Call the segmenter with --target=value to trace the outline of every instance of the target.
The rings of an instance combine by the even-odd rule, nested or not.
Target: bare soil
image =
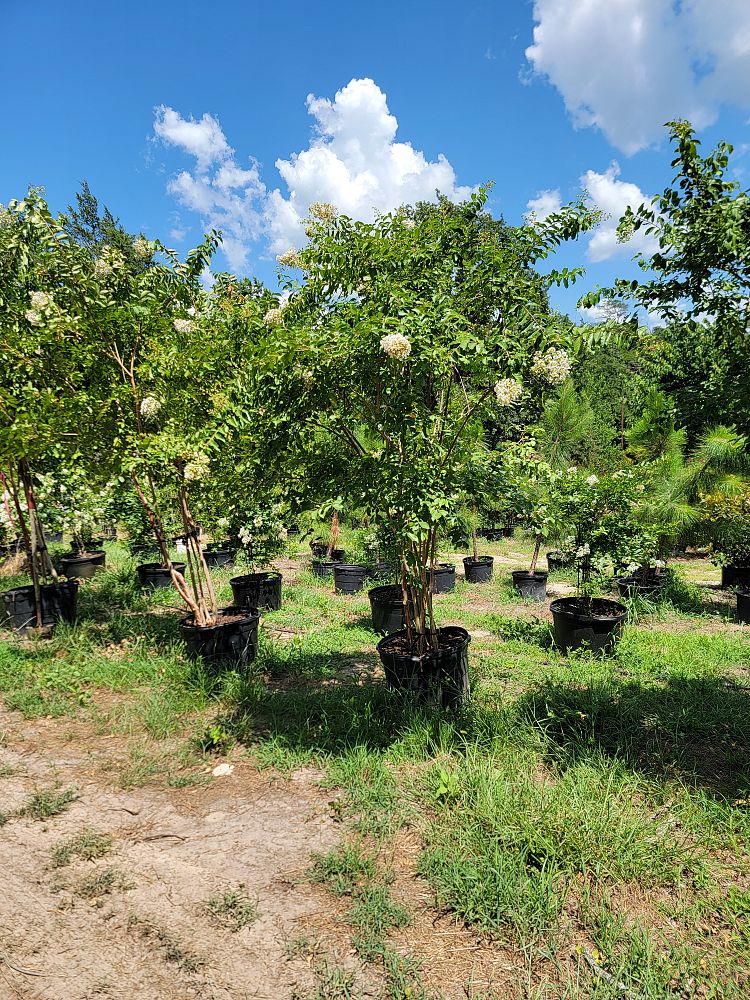
[[[233,1000],[304,997],[315,988],[315,975],[309,953],[293,944],[306,937],[330,906],[327,894],[306,882],[312,852],[329,850],[339,842],[342,832],[326,795],[319,789],[319,774],[307,768],[283,779],[259,772],[248,762],[235,760],[233,772],[204,786],[179,789],[151,787],[122,792],[107,765],[108,745],[117,760],[117,738],[70,728],[70,721],[50,720],[25,721],[16,713],[0,712],[0,809],[8,818],[0,828],[0,866],[5,878],[0,900],[0,998],[31,1000],[88,1000],[95,997],[139,1000]],[[89,828],[112,837],[112,851],[102,858],[54,866],[52,850]],[[233,890],[247,897],[257,909],[257,917],[236,933],[216,921],[206,907],[207,900]],[[78,797],[63,811],[44,820],[16,815],[36,791],[74,788]],[[345,927],[330,944],[329,957],[339,965],[356,970]]]

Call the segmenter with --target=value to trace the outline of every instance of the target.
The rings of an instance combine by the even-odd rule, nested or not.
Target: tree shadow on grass
[[[750,691],[727,678],[693,679],[673,677],[658,685],[616,678],[596,679],[585,687],[549,682],[524,695],[516,705],[521,720],[529,722],[542,733],[548,754],[557,766],[571,766],[589,757],[605,756],[622,761],[631,769],[660,780],[677,778],[719,797],[733,799],[745,795],[750,784]]]

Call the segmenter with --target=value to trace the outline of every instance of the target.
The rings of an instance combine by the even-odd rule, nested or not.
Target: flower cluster
[[[281,324],[282,320],[282,309],[279,307],[271,307],[266,313],[264,317],[264,322],[270,326],[277,326]]]
[[[195,328],[195,322],[190,319],[178,318],[173,321],[174,328],[178,333],[185,334],[189,334],[193,332]]]
[[[291,248],[277,256],[277,261],[281,266],[302,269],[302,260],[298,251],[293,248]]]
[[[398,333],[385,335],[380,342],[381,350],[390,358],[398,360],[403,360],[411,354],[412,348],[411,343],[407,337]]]
[[[50,305],[52,300],[51,296],[47,293],[42,291],[33,291],[30,295],[30,300],[32,308],[36,310],[44,309]]]
[[[333,204],[325,202],[314,202],[309,207],[309,216],[324,222],[332,222],[338,215],[336,208]]]
[[[580,559],[590,555],[590,546],[587,542],[578,548],[576,552],[576,557]]]
[[[517,380],[510,378],[505,378],[498,381],[495,385],[494,390],[497,401],[500,406],[507,407],[515,405],[519,400],[523,394],[524,390],[522,385]]]
[[[25,316],[28,322],[33,326],[40,326],[44,323],[44,318],[39,310],[33,309],[29,309],[25,311]]]
[[[195,452],[191,458],[184,466],[184,478],[188,481],[198,481],[204,478],[209,474],[210,468],[210,459],[204,452]]]
[[[162,402],[157,398],[153,396],[147,396],[142,401],[140,405],[140,412],[143,417],[148,420],[156,416],[161,408]]]
[[[560,385],[564,382],[570,373],[571,365],[571,359],[564,350],[557,348],[550,348],[545,353],[537,352],[532,360],[531,371],[533,375],[552,386]]]
[[[120,251],[112,247],[104,247],[100,256],[94,261],[94,276],[99,280],[103,280],[111,276],[114,271],[124,265],[124,259]]]
[[[599,478],[595,474],[591,474],[586,480],[587,484],[592,487],[599,482]]]
[[[416,222],[412,219],[408,218],[403,221],[403,226],[408,230],[414,230],[416,227]]]
[[[145,260],[150,258],[153,252],[152,243],[143,237],[137,237],[133,243],[133,250],[136,256],[142,260]]]

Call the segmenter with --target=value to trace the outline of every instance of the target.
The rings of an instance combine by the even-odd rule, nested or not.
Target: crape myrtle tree
[[[57,579],[45,542],[42,515],[37,504],[36,475],[40,468],[74,458],[81,446],[84,430],[97,420],[96,406],[88,390],[95,364],[85,333],[91,302],[86,274],[90,268],[86,253],[63,230],[38,191],[30,190],[26,198],[0,209],[0,474],[5,494],[4,502],[9,518],[14,518],[28,556],[37,609],[37,626],[42,620],[40,585]]]
[[[281,265],[301,270],[302,281],[288,280],[289,298],[266,317],[271,329],[256,389],[270,402],[269,442],[296,450],[296,461],[305,463],[311,442],[321,432],[347,456],[343,476],[331,483],[331,491],[392,535],[397,550],[409,648],[417,656],[439,646],[429,583],[440,529],[450,526],[457,504],[467,501],[465,471],[483,445],[484,422],[550,384],[560,384],[568,374],[570,359],[558,345],[558,332],[547,308],[547,286],[574,279],[576,272],[552,272],[542,282],[533,267],[562,242],[592,225],[595,217],[581,204],[568,207],[540,223],[504,229],[500,237],[475,225],[488,196],[485,189],[457,209],[428,213],[419,221],[404,212],[380,216],[372,223],[352,221],[328,205],[312,205],[307,226],[308,246],[280,256]]]
[[[581,300],[591,306],[605,296],[614,296],[658,316],[661,325],[648,337],[642,337],[639,352],[649,372],[673,398],[692,442],[708,423],[735,424],[742,433],[750,432],[750,390],[746,376],[750,358],[750,198],[737,182],[727,177],[733,147],[724,141],[703,157],[690,123],[683,121],[668,123],[676,154],[671,164],[678,171],[672,183],[647,206],[627,210],[618,227],[622,239],[641,229],[657,240],[658,248],[650,257],[642,254],[636,257],[645,274],[641,280],[619,280],[613,289],[596,291]]]
[[[245,358],[251,354],[254,329],[262,329],[267,306],[259,296],[225,276],[207,295],[200,280],[219,241],[214,232],[180,262],[175,253],[157,244],[151,247],[158,261],[147,269],[135,273],[115,248],[95,258],[92,268],[104,302],[90,328],[90,348],[104,360],[104,374],[96,390],[107,412],[100,450],[112,456],[116,469],[132,485],[150,523],[161,562],[170,569],[175,587],[188,608],[195,626],[208,626],[216,622],[217,601],[201,546],[194,510],[209,479],[219,463],[236,461],[228,440],[243,429],[244,414],[233,407],[232,382],[241,378]],[[186,543],[186,576],[177,571],[171,561],[167,526],[171,520],[163,506],[166,500],[176,510]]]

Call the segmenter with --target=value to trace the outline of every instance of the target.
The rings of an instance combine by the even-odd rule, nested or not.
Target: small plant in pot
[[[625,568],[625,573],[614,578],[621,597],[641,596],[654,599],[658,597],[668,579],[665,559],[659,557],[657,534],[643,530],[633,537],[624,556],[620,550],[620,564]]]
[[[495,223],[482,211],[488,194],[484,190],[460,206],[444,202],[380,217],[371,223],[353,222],[329,206],[313,206],[306,227],[310,244],[281,259],[301,271],[304,281],[288,280],[291,298],[274,329],[274,340],[283,342],[286,380],[277,393],[286,402],[285,420],[299,428],[291,445],[290,466],[307,463],[310,450],[324,434],[348,459],[334,486],[351,509],[362,510],[372,524],[390,533],[396,550],[405,628],[381,640],[378,649],[389,686],[447,707],[459,706],[468,698],[468,631],[438,624],[433,605],[439,532],[448,530],[467,495],[467,471],[485,449],[485,422],[544,384],[561,384],[570,370],[570,359],[560,344],[565,332],[549,315],[547,285],[570,275],[538,276],[532,268],[560,242],[593,224],[594,218],[582,205],[563,209],[554,220],[514,230]]]
[[[597,596],[600,592],[600,585],[594,581],[594,574],[601,577],[603,571],[601,562],[592,560],[589,544],[584,542],[577,551],[578,584],[576,596],[554,599],[550,606],[553,618],[554,639],[556,647],[565,653],[574,650],[588,650],[595,655],[606,655],[612,652],[621,632],[628,613],[625,605]]]
[[[61,556],[61,565],[64,574],[70,578],[91,579],[106,563],[106,553],[98,536],[99,526],[111,516],[111,499],[112,484],[108,482],[98,482],[85,472],[82,455],[79,460],[81,464],[77,468],[63,467],[55,474],[57,490],[68,502],[61,502],[62,510],[61,524],[64,534],[71,539],[71,552]],[[53,477],[47,476],[47,483]]]
[[[228,510],[229,531],[239,540],[241,558],[250,567],[250,572],[231,578],[230,583],[236,605],[265,610],[279,610],[282,602],[282,574],[268,565],[284,550],[286,534],[283,524],[285,507],[280,503],[273,502],[270,498],[267,504],[254,510],[249,508],[243,518],[234,504]]]
[[[717,493],[702,496],[703,517],[710,527],[710,533],[713,541],[714,561],[721,569],[721,584],[724,589],[739,588],[746,589],[750,587],[750,492],[743,490],[728,495]]]

